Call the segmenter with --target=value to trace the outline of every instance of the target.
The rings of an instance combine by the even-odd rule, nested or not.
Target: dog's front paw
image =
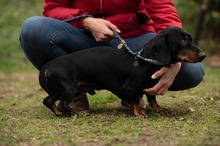
[[[89,116],[90,114],[90,112],[88,111],[79,111],[75,114],[82,116]]]
[[[148,118],[149,117],[147,113],[146,113],[144,108],[138,104],[133,104],[133,111],[135,116],[137,117],[144,118]]]
[[[123,107],[132,109],[132,104],[129,103],[129,102],[125,100],[121,100],[121,104]]]
[[[171,114],[166,108],[158,107],[157,108],[153,108],[153,111],[163,116],[171,116]]]
[[[133,107],[133,105],[127,101],[125,100],[121,100],[121,105],[124,107],[132,109]],[[142,97],[140,97],[139,106],[141,106],[143,108],[146,106],[144,101]]]
[[[150,116],[144,111],[145,110],[141,111],[137,114],[136,112],[135,116],[141,118],[148,118]]]

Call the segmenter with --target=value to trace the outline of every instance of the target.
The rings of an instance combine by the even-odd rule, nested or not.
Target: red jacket
[[[154,32],[159,33],[163,29],[168,26],[177,26],[182,27],[180,20],[173,3],[172,0],[45,0],[44,4],[44,8],[43,15],[45,16],[54,18],[62,20],[74,17],[79,15],[86,14],[90,14],[96,17],[100,17],[110,21],[118,27],[121,32],[121,37],[133,37],[138,36],[147,32]],[[147,16],[148,20],[142,25],[139,24],[137,19],[136,12],[141,11]],[[79,28],[83,28],[82,23],[82,19],[71,22],[71,24]]]

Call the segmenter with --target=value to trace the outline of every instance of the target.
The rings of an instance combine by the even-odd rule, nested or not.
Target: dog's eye
[[[184,39],[180,41],[181,45],[186,45],[188,41],[186,40],[188,39]]]

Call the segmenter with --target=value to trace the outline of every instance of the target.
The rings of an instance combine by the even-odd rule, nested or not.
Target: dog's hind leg
[[[62,83],[63,92],[62,90],[62,95],[63,97],[61,101],[62,102],[65,109],[69,110],[70,114],[73,115],[76,113],[73,109],[69,106],[72,101],[77,94],[77,89],[73,86],[75,85],[69,84],[63,85]]]
[[[167,109],[160,107],[161,106],[157,103],[156,98],[156,96],[146,95],[147,97],[148,102],[150,106],[153,110],[154,111],[157,113],[159,113],[161,115],[170,115],[169,111]]]
[[[58,99],[58,97],[55,97],[55,93],[53,89],[49,84],[48,81],[42,72],[40,72],[39,78],[39,82],[41,86],[48,94],[48,96],[44,98],[43,103],[46,107],[50,109],[54,114],[58,116],[62,116],[64,114],[58,110],[55,104],[55,103]]]
[[[57,100],[51,96],[47,96],[45,99],[44,97],[43,104],[51,110],[54,114],[58,116],[62,116],[64,114],[58,110],[55,104],[55,103]]]

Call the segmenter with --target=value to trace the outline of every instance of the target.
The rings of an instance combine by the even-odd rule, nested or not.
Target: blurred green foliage
[[[207,0],[208,4],[207,7],[207,11],[206,18],[204,24],[205,30],[206,28],[206,33],[208,33],[212,38],[217,39],[215,38],[220,39],[220,28],[219,30],[220,22],[220,0]],[[201,5],[204,3],[204,0],[193,0],[196,4]]]
[[[208,5],[208,9],[210,12],[214,11],[218,11],[219,13],[220,9],[220,1],[218,0],[208,0],[209,6]],[[191,0],[193,1],[197,4],[201,5],[204,0]]]
[[[0,12],[1,16],[0,17],[0,71],[11,73],[9,72],[15,72],[19,70],[26,70],[33,69],[29,62],[24,55],[20,47],[19,38],[20,31],[22,24],[24,20],[31,16],[36,15],[41,15],[43,0],[11,0],[1,0],[0,3],[0,8],[1,6]]]
[[[184,28],[191,33],[194,33],[196,23],[197,19],[197,17],[199,10],[199,5],[198,5],[194,2],[190,0],[174,0],[174,1],[178,14],[179,15],[182,22]]]
[[[202,39],[214,39],[216,43],[219,43],[220,33],[220,28],[219,30],[220,22],[220,0],[208,0],[208,9],[207,9],[203,24],[202,23],[202,28],[201,33]],[[202,4],[204,0],[174,0],[177,10],[183,24],[183,27],[191,33],[194,34],[195,32],[196,24],[199,18],[199,14],[201,10]]]

